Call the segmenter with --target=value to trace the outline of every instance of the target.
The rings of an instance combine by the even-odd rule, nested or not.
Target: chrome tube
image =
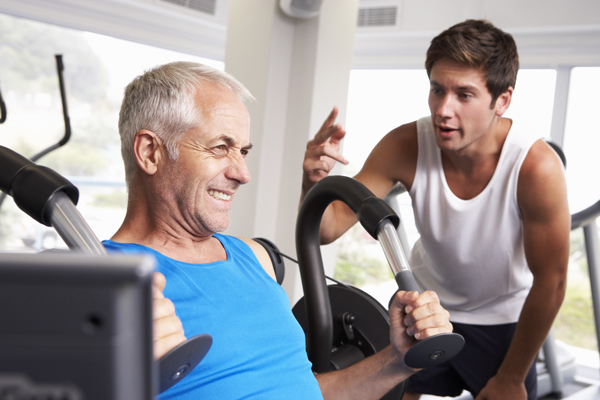
[[[50,221],[52,225],[70,249],[75,250],[94,255],[105,255],[107,253],[97,237],[79,212],[69,197],[63,191],[58,191],[53,195],[49,204]]]
[[[385,219],[378,225],[377,237],[382,247],[394,276],[400,290],[422,292],[415,280],[406,256],[400,241],[396,228],[390,220]]]
[[[399,238],[397,231],[392,222],[388,220],[385,220],[381,222],[379,230],[377,233],[377,237],[384,252],[390,266],[395,276],[403,271],[410,271],[410,267]]]

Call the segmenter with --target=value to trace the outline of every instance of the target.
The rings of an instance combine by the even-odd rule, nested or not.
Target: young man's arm
[[[449,321],[449,313],[441,307],[437,295],[431,291],[424,292],[420,295],[416,292],[407,292],[401,291],[396,294],[390,308],[389,314],[390,320],[390,339],[391,345],[376,354],[342,370],[316,375],[325,400],[339,399],[352,400],[360,400],[379,399],[389,391],[417,371],[404,364],[404,356],[406,352],[415,342],[440,333],[448,333],[452,331],[452,327]]]
[[[402,182],[408,189],[414,177],[418,149],[416,127],[416,123],[411,123],[397,128],[386,135],[371,152],[364,166],[354,178],[362,183],[378,197],[384,198],[397,182]],[[302,191],[300,200],[301,204],[309,190],[318,182],[329,174],[336,162],[348,163],[339,152],[340,141],[346,133],[339,124],[334,124],[338,109],[334,108],[313,140],[308,142],[303,167]],[[321,244],[327,244],[333,242],[354,225],[357,221],[356,215],[342,202],[332,202],[323,215],[321,223]]]
[[[570,216],[567,200],[567,191],[563,168],[559,159],[552,149],[542,141],[538,141],[531,148],[521,169],[517,192],[517,197],[522,214],[522,218],[526,259],[534,277],[533,285],[523,307],[511,345],[504,360],[497,373],[487,384],[480,393],[476,400],[491,399],[527,399],[523,381],[547,335],[564,298],[569,254]]]

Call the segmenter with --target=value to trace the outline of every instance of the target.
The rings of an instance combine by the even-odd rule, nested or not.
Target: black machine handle
[[[372,237],[378,239],[382,227],[391,227],[395,231],[400,222],[399,218],[386,202],[378,198],[361,183],[351,178],[340,176],[330,176],[323,179],[308,192],[300,208],[296,228],[296,243],[298,258],[308,317],[307,353],[315,372],[320,373],[328,371],[330,366],[330,351],[333,340],[333,320],[320,249],[320,225],[323,214],[330,203],[337,200],[345,202],[357,216],[361,224]],[[406,354],[405,361],[409,366],[417,368],[438,364],[452,357],[460,351],[464,343],[462,336],[455,334],[442,334],[417,342]],[[416,290],[420,291],[409,269],[396,279],[402,290]],[[389,236],[389,228],[384,229]]]
[[[49,202],[57,192],[64,192],[74,204],[78,204],[79,190],[70,182],[52,169],[38,165],[17,153],[0,145],[0,190],[6,194],[12,196],[17,206],[27,214],[40,223],[51,227]]]

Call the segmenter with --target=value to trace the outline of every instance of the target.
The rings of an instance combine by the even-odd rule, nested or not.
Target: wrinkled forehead
[[[249,145],[249,135],[250,117],[247,108],[239,98],[227,88],[217,87],[213,90],[199,91],[195,97],[198,113],[199,111],[199,126],[193,130],[197,134],[201,134],[206,141],[217,137],[227,137],[229,142],[234,143],[241,147],[245,147]]]

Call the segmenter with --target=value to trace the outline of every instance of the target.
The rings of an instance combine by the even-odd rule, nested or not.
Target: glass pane
[[[532,132],[541,137],[550,138],[555,87],[556,77],[556,70],[552,69],[521,69],[518,73],[515,87],[510,107],[504,115],[504,117],[510,118],[517,122],[525,131]]]
[[[564,149],[567,161],[566,172],[571,213],[578,212],[600,200],[600,187],[595,173],[600,170],[600,161],[597,154],[600,143],[600,137],[595,130],[595,115],[600,105],[600,100],[594,95],[600,88],[600,67],[578,67],[571,70],[565,129]],[[572,346],[578,357],[578,363],[598,368],[598,346],[593,314],[592,298],[583,229],[578,229],[571,232],[571,252],[568,275],[566,296],[554,326],[556,338]]]
[[[343,146],[344,157],[351,163],[345,167],[345,173],[352,176],[359,171],[370,152],[385,134],[401,125],[415,120],[422,116],[429,114],[428,102],[429,86],[429,81],[425,70],[352,70],[350,76],[346,126],[347,133]]]
[[[0,14],[0,89],[7,108],[7,120],[0,127],[0,145],[7,147],[29,158],[61,139],[65,130],[54,54],[63,55],[65,88],[72,131],[71,140],[64,146],[52,153],[39,159],[38,164],[50,167],[69,179],[80,189],[78,208],[100,239],[110,238],[123,220],[126,203],[123,166],[120,153],[120,142],[117,125],[119,109],[124,88],[134,77],[159,64],[181,60],[196,61],[224,69],[223,63],[144,45]],[[0,250],[21,251],[37,251],[41,249],[66,246],[52,229],[40,225],[15,206],[12,198],[7,197],[0,210]]]
[[[596,94],[600,88],[600,67],[581,67],[572,69],[570,81],[567,113],[565,125],[565,132],[564,149],[567,160],[567,167],[566,171],[569,194],[569,202],[572,214],[591,205],[600,199],[600,190],[595,173],[600,170],[600,159],[597,154],[600,147],[600,135],[597,128],[597,113],[600,108],[600,99]]]

